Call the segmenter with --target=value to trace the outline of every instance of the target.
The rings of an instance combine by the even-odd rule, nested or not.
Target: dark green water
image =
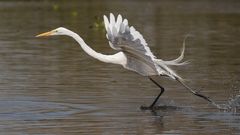
[[[240,1],[211,0],[197,1],[174,0],[170,1],[99,1],[95,0],[83,1],[70,0],[54,1],[42,0],[44,1],[0,1],[0,134],[9,135],[41,134],[48,135],[71,135],[88,134],[116,135],[128,134],[151,135],[159,134],[164,135],[213,135],[240,134],[240,117],[239,112],[231,112],[219,111],[201,99],[190,94],[178,83],[166,78],[157,78],[158,82],[164,86],[166,91],[161,98],[159,105],[173,106],[155,112],[139,110],[140,105],[149,105],[160,90],[147,79],[124,69],[120,66],[101,63],[85,54],[75,41],[67,37],[35,38],[35,35],[61,26],[68,28],[80,34],[89,46],[98,51],[107,54],[117,53],[109,47],[102,27],[95,24],[102,20],[102,15],[112,12],[116,15],[120,13],[129,20],[129,23],[142,33],[154,54],[159,58],[169,60],[178,56],[184,37],[188,34],[193,36],[188,39],[185,59],[191,61],[190,65],[179,67],[173,67],[186,81],[191,87],[199,89],[205,94],[211,97],[218,103],[225,103],[230,98],[238,94],[240,89],[239,79],[240,69]]]

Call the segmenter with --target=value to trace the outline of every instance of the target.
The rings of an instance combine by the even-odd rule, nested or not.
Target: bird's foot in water
[[[141,106],[140,109],[143,110],[158,110],[163,108],[163,106]]]
[[[143,110],[152,110],[153,109],[152,106],[140,106],[140,109]]]
[[[170,106],[164,105],[162,106],[141,106],[140,109],[145,111],[146,110],[156,111],[157,110],[169,110],[170,109],[171,110],[175,110],[179,108],[175,106]]]

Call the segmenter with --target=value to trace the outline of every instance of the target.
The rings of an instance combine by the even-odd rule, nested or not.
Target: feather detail
[[[173,60],[169,61],[164,61],[155,57],[151,51],[147,43],[143,37],[133,26],[129,26],[128,21],[128,20],[124,18],[119,14],[116,19],[112,13],[111,12],[109,18],[107,18],[104,14],[104,22],[107,33],[106,36],[109,41],[109,43],[110,47],[116,50],[120,51],[124,52],[123,53],[126,57],[127,61],[125,65],[123,65],[124,67],[128,69],[136,72],[144,76],[161,75],[166,75],[176,80],[177,78],[180,79],[182,78],[176,74],[172,69],[167,66],[172,65],[183,65],[187,63],[188,62],[181,62],[184,56],[185,46],[185,39],[184,41],[182,51],[181,50],[181,55],[177,58]]]

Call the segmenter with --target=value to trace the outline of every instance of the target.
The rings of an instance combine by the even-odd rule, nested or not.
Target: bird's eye
[[[55,30],[55,32],[58,32],[58,30]]]

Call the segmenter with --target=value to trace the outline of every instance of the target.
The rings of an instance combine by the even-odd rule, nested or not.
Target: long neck
[[[122,64],[118,62],[120,61],[116,61],[115,57],[114,56],[116,55],[105,55],[97,52],[88,46],[81,37],[77,34],[71,31],[70,30],[68,36],[70,36],[76,40],[84,51],[89,55],[96,59],[97,59],[103,62],[109,63],[120,64]]]

